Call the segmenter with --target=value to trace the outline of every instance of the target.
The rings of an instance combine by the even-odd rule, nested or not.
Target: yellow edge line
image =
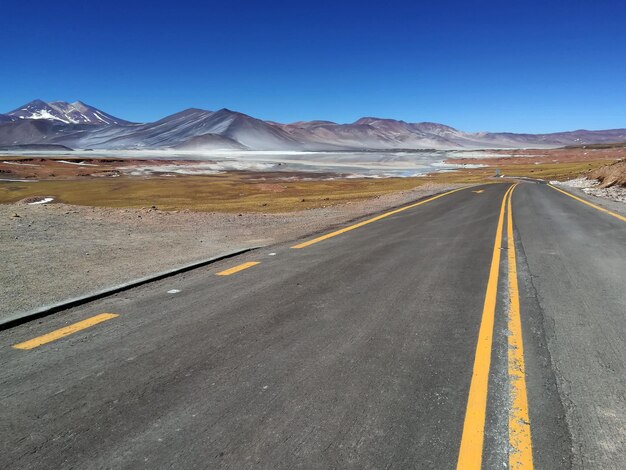
[[[421,205],[461,190],[469,188],[463,187],[447,192],[441,194],[425,200],[388,212],[372,218],[347,227],[341,229],[321,236],[311,240],[292,246],[291,249],[301,249],[352,230],[366,225],[390,216]]]
[[[247,262],[220,272],[216,273],[216,275],[223,276],[227,276],[238,272],[249,268],[256,265],[260,264],[260,262]]]
[[[507,240],[509,295],[510,301],[508,321],[509,334],[508,339],[508,371],[510,387],[511,405],[509,413],[509,470],[533,470],[533,464],[531,433],[525,375],[525,365],[520,308],[516,258],[513,225],[512,204],[511,200],[515,185],[509,196],[507,210]]]
[[[112,313],[103,313],[87,319],[49,333],[21,343],[14,345],[13,348],[24,350],[29,350],[54,341],[108,320],[120,316]]]
[[[547,185],[555,190],[560,192],[576,200],[593,208],[608,214],[626,223],[626,217],[622,216],[618,214],[596,205],[574,195],[573,195],[550,184]]]
[[[487,400],[488,382],[490,367],[495,313],[504,220],[505,204],[508,196],[514,186],[510,186],[503,198],[495,238],[489,276],[476,349],[473,371],[470,387],[457,466],[457,470],[481,470],[482,457]]]

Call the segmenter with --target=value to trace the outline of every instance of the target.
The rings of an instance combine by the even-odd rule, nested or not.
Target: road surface
[[[489,184],[450,192],[352,225],[285,245],[274,246],[153,283],[3,331],[0,335],[0,468],[234,468],[372,468],[495,469],[626,468],[626,219],[585,204],[543,183]]]

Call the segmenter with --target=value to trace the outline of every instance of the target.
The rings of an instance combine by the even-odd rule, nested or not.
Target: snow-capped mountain
[[[130,124],[129,122],[115,117],[96,108],[88,105],[79,101],[69,103],[62,101],[47,102],[37,99],[25,105],[6,114],[21,119],[33,119],[37,120],[42,119],[61,122],[67,124],[80,124],[103,125],[117,124],[118,125]]]
[[[141,124],[133,123],[117,118],[98,109],[80,102],[69,103],[61,101],[49,102],[35,100],[7,114],[0,114],[0,145],[7,146],[40,144],[63,145],[73,148],[114,149],[165,149],[169,148],[199,150],[230,149],[247,150],[352,150],[420,149],[545,148],[573,145],[622,142],[626,141],[626,129],[599,131],[582,130],[549,134],[479,133],[464,132],[442,124],[427,122],[412,123],[399,120],[370,117],[363,117],[352,123],[340,124],[329,121],[308,121],[285,124],[257,119],[251,116],[226,109],[215,111],[192,108],[176,113],[154,122]]]

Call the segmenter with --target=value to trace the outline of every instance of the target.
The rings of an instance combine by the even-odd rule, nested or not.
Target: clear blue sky
[[[197,1],[103,2],[22,0],[3,2],[0,17],[0,112],[6,112],[34,98],[73,101],[79,99],[118,116],[135,121],[151,121],[188,107],[211,109],[226,107],[262,118],[284,122],[318,119],[351,122],[362,116],[392,117],[409,121],[437,121],[466,130],[544,132],[582,128],[595,129],[626,127],[626,4],[623,0],[463,1],[283,1]]]

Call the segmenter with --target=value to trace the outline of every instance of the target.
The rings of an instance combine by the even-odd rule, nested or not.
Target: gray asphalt
[[[494,184],[459,191],[297,251],[288,244],[271,247],[147,285],[1,332],[0,336],[0,468],[456,468],[500,205],[508,184]],[[513,197],[529,405],[535,468],[625,468],[625,398],[626,224],[540,184],[521,183]],[[483,454],[484,468],[505,468],[508,454],[507,418],[508,414],[506,295],[506,277],[500,277]],[[32,350],[16,350],[10,346],[103,312],[117,313],[121,316]],[[214,273],[246,261],[261,261],[258,265],[225,278]]]
[[[528,268],[533,277],[525,283],[534,294],[525,296],[527,312],[537,308],[543,313],[547,341],[572,437],[572,461],[575,468],[626,469],[626,223],[598,211],[542,185],[525,185],[517,188],[514,198],[514,213]]]

